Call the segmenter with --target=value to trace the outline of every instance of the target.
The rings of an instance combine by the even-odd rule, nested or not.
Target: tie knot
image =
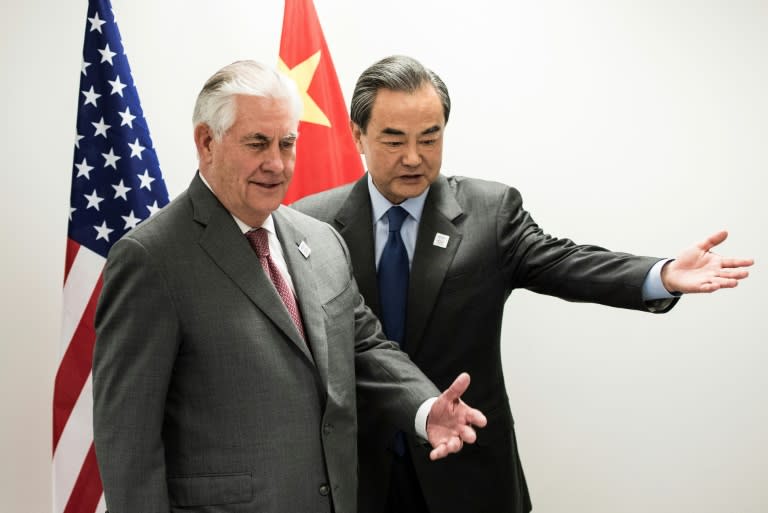
[[[270,254],[268,240],[268,232],[262,228],[258,228],[250,231],[246,233],[246,236],[256,254],[260,257],[268,257]]]
[[[389,228],[387,229],[391,232],[396,231],[400,231],[402,224],[407,216],[408,216],[408,212],[403,208],[399,206],[393,206],[388,210],[386,214],[388,218]]]

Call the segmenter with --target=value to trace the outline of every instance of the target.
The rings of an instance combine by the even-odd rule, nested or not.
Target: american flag
[[[94,312],[102,284],[102,271],[109,248],[128,231],[168,203],[168,193],[163,179],[109,0],[89,0],[80,81],[65,267],[63,322],[59,364],[55,382],[53,405],[53,513],[84,513],[103,512],[105,507],[93,444],[91,367],[94,342]]]

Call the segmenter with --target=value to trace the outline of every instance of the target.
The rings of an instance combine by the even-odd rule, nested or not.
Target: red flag
[[[93,443],[91,365],[95,340],[94,315],[102,283],[101,274],[108,251],[121,236],[168,203],[168,195],[109,0],[89,0],[81,66],[73,166],[71,170],[71,189],[66,252],[61,349],[53,396],[53,513],[102,513],[105,507]]]
[[[280,49],[279,68],[295,80],[304,99],[304,112],[299,128],[295,173],[284,202],[290,203],[310,194],[356,180],[363,174],[362,161],[353,141],[349,125],[349,118],[331,57],[312,0],[285,0],[285,6]]]

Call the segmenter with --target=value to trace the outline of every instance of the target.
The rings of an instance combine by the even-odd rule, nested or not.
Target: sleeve
[[[379,320],[366,305],[362,296],[358,291],[354,277],[349,252],[343,239],[336,231],[331,228],[343,250],[348,263],[350,278],[356,299],[354,307],[354,332],[356,385],[360,410],[380,416],[399,429],[411,433],[415,432],[415,421],[418,409],[427,399],[439,396],[439,390],[395,343],[385,338]]]
[[[134,239],[123,238],[112,248],[104,272],[104,282],[96,314],[96,339],[93,362],[93,397],[94,443],[109,513],[169,512],[164,450],[162,435],[166,394],[179,341],[179,331],[175,309],[164,278],[144,247]]]
[[[555,296],[568,301],[597,303],[609,306],[655,312],[665,312],[673,307],[677,299],[666,300],[662,302],[647,302],[643,300],[642,288],[647,274],[660,259],[611,251],[595,245],[580,245],[567,238],[557,238],[547,234],[539,227],[528,212],[524,210],[520,193],[515,188],[506,188],[499,204],[496,218],[498,245],[500,252],[501,265],[509,279],[511,288],[526,288],[534,292]]]

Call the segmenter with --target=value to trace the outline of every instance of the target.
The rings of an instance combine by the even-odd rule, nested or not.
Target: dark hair
[[[394,91],[415,92],[425,84],[429,83],[434,87],[442,102],[445,122],[447,123],[450,111],[450,99],[447,87],[437,74],[426,68],[418,61],[408,56],[394,55],[380,60],[369,67],[358,78],[352,97],[350,109],[351,120],[360,127],[361,131],[365,133],[370,120],[373,104],[380,89],[388,89]]]

